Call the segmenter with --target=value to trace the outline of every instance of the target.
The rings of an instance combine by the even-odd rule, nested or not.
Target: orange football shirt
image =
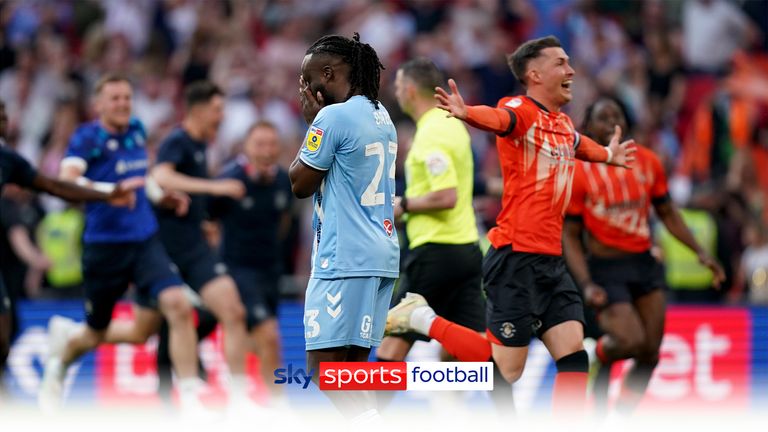
[[[504,182],[502,209],[497,218],[497,225],[489,232],[488,238],[496,249],[510,244],[514,251],[555,255],[562,255],[562,234],[563,216],[570,200],[572,179],[575,166],[575,158],[603,161],[607,158],[607,151],[593,141],[577,133],[570,118],[562,112],[550,112],[528,96],[505,97],[499,101],[496,110],[482,112],[470,111],[468,123],[488,129],[490,122],[478,120],[489,118],[488,113],[495,113],[501,120],[495,123],[507,126],[507,130],[494,130],[499,134],[496,141]],[[504,121],[499,109],[506,110],[509,121]]]
[[[568,216],[582,217],[585,228],[599,242],[617,249],[635,253],[647,251],[651,246],[650,229],[648,221],[651,204],[656,201],[668,199],[668,189],[666,177],[661,162],[651,150],[638,145],[633,169],[629,170],[614,166],[578,161],[574,175],[572,199],[567,211]]]

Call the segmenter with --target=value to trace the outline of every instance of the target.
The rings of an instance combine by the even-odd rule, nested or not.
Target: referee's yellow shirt
[[[444,111],[434,108],[422,115],[418,121],[415,135],[405,163],[406,181],[406,198],[423,196],[431,192],[451,188],[457,188],[457,203],[453,209],[407,214],[406,228],[410,249],[428,243],[451,244],[464,244],[477,242],[478,234],[474,211],[472,205],[474,172],[470,136],[462,122],[454,118],[447,118]]]

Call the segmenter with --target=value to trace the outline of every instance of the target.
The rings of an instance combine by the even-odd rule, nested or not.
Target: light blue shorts
[[[395,279],[379,277],[356,277],[336,279],[310,279],[305,297],[304,322],[306,350],[341,347],[353,345],[366,348],[379,346],[384,332],[387,314],[393,291]]]

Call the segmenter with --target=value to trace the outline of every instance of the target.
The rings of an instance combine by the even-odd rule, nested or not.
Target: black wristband
[[[407,203],[408,205],[408,200],[406,196],[403,196],[401,197],[400,206],[405,214],[406,213],[408,212],[408,208]]]

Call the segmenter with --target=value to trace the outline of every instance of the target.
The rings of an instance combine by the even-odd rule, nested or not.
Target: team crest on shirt
[[[118,141],[115,139],[111,139],[107,141],[107,146],[108,150],[113,151],[113,152],[117,150],[119,145]]]
[[[309,152],[316,152],[320,147],[323,137],[325,131],[321,129],[313,126],[309,130],[307,135],[306,146]]]
[[[383,226],[386,233],[389,237],[391,237],[393,233],[394,229],[392,221],[389,219],[385,219],[383,222]]]
[[[501,336],[507,339],[514,337],[516,333],[516,329],[514,325],[510,322],[505,322],[501,325],[500,332]]]
[[[505,103],[505,105],[512,108],[516,108],[520,106],[522,103],[522,99],[518,97],[514,98]]]

